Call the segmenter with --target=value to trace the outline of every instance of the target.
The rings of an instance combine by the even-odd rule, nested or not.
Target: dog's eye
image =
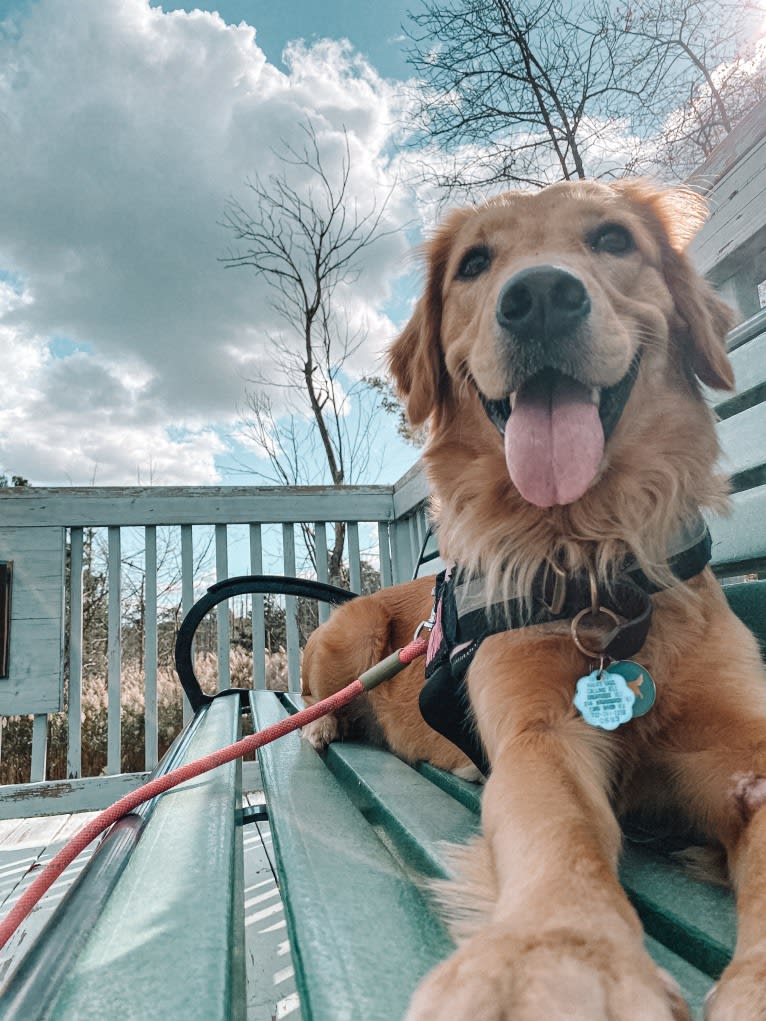
[[[491,254],[486,246],[476,246],[468,251],[461,260],[456,275],[457,279],[469,280],[476,277],[489,267],[491,260]]]
[[[635,242],[630,232],[623,226],[616,224],[605,224],[600,227],[589,236],[589,245],[594,252],[615,255],[623,255],[635,249]]]

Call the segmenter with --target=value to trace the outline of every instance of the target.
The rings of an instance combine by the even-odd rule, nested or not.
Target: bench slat
[[[340,778],[370,822],[383,828],[403,857],[405,868],[412,865],[420,873],[443,878],[450,872],[444,856],[444,842],[465,843],[478,832],[478,821],[476,815],[429,782],[409,766],[386,751],[348,743],[331,745],[327,752],[327,765]]]
[[[729,352],[735,375],[735,392],[722,399],[719,391],[714,393],[713,400],[719,417],[726,419],[763,399],[763,390],[766,379],[766,333],[760,333],[735,350]]]
[[[416,764],[417,771],[456,800],[476,814],[481,811],[481,798],[483,785],[469,782],[438,768],[427,762],[421,761]]]
[[[761,644],[762,651],[766,654],[766,580],[727,585],[723,588],[731,607],[737,615],[756,636]]]
[[[243,1021],[245,1000],[242,861],[242,831],[234,822],[241,764],[238,759],[162,795],[85,947],[63,985],[54,1005],[46,1004],[45,1018],[60,1020],[97,1021],[114,1016],[124,1021],[143,1021],[151,1017],[182,1017],[187,1021]],[[214,701],[206,710],[205,726],[198,727],[189,743],[185,761],[205,755],[237,739],[239,727],[239,699],[230,696]]]
[[[328,747],[325,760],[327,766],[371,825],[382,828],[401,856],[404,869],[414,868],[418,873],[443,878],[449,873],[444,854],[444,842],[465,843],[478,832],[478,820],[475,814],[403,761],[383,749],[355,742],[335,742]],[[288,709],[298,711],[304,707],[302,697],[288,693],[284,699]],[[448,777],[453,775],[435,769],[438,774]]]
[[[296,979],[302,1003],[309,1004],[311,1021],[342,1021],[363,1018],[367,1021],[393,1021],[402,1017],[414,987],[427,970],[445,957],[453,944],[421,893],[310,746],[294,733],[258,751],[296,969]],[[252,692],[251,699],[255,728],[260,729],[285,717],[286,711],[273,692]]]
[[[729,961],[733,947],[736,918],[733,898],[729,890],[695,880],[681,868],[662,855],[634,844],[626,843],[620,867],[620,878],[648,933],[705,973],[717,977]]]
[[[739,414],[720,423],[718,427],[718,433],[723,453],[722,467],[732,476],[762,468],[766,459],[766,444],[763,439],[766,435],[766,404],[758,404],[753,407],[743,411]]]

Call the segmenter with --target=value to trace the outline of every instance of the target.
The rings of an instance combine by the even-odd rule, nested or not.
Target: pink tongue
[[[572,379],[561,376],[550,377],[546,374],[533,380],[519,391],[512,413],[505,427],[505,455],[510,478],[525,500],[539,507],[568,504],[580,498],[593,482],[600,465],[604,448],[604,438],[597,405],[591,402],[586,387]]]

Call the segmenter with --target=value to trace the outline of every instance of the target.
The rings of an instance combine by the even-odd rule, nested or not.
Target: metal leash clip
[[[418,640],[424,630],[428,630],[429,632],[433,629],[436,619],[436,607],[434,604],[430,617],[426,620],[421,621],[414,632],[413,641]]]

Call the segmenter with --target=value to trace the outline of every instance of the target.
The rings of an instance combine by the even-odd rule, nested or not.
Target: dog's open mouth
[[[619,420],[638,372],[639,355],[636,355],[626,375],[613,387],[593,388],[549,366],[528,380],[505,400],[490,400],[480,395],[489,417],[503,434],[506,463],[511,480],[525,500],[540,507],[571,504],[584,495],[596,478],[603,460],[605,443]]]

